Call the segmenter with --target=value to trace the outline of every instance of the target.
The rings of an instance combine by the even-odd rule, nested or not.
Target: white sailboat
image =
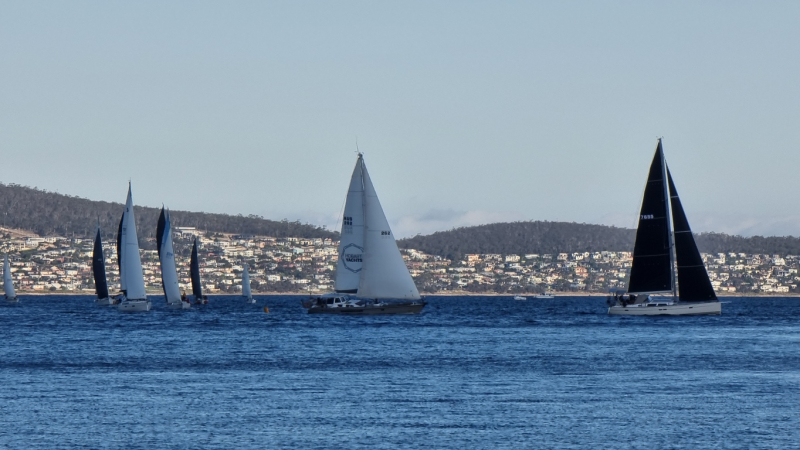
[[[101,236],[99,225],[98,226],[96,232],[93,249],[92,265],[93,275],[95,281],[96,295],[95,303],[99,305],[111,305],[115,304],[115,300],[109,294],[105,269],[105,260],[103,252]]]
[[[242,275],[242,295],[247,303],[256,303],[256,301],[252,295],[249,274],[248,264],[245,263]]]
[[[14,288],[12,275],[8,258],[8,254],[5,254],[3,268],[3,275],[4,297],[7,302],[15,303],[19,301]]]
[[[151,304],[146,294],[137,235],[130,183],[118,239],[120,246],[118,251],[120,260],[120,273],[122,293],[118,309],[125,312],[144,312],[150,310]]]
[[[721,314],[721,304],[717,299],[701,257],[696,245],[679,197],[664,157],[662,143],[659,138],[644,193],[637,231],[627,295],[616,295],[609,299],[608,313],[614,315],[698,315]],[[650,294],[671,294],[671,298],[653,300]]]
[[[342,224],[334,293],[313,297],[303,304],[310,313],[365,315],[380,314],[415,314],[420,312],[426,304],[421,298],[398,248],[364,162],[363,155],[359,153],[349,186]],[[390,302],[385,300],[408,300],[402,303]]]
[[[168,309],[187,309],[192,306],[181,294],[177,275],[177,271],[174,256],[173,240],[171,234],[171,222],[169,213],[162,207],[157,226],[156,241],[162,277],[162,284]]]

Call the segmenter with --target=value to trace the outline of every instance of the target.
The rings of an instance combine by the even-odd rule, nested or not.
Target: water
[[[123,314],[112,308],[94,306],[91,297],[23,297],[20,306],[0,306],[0,448],[278,448],[301,449],[373,448],[500,449],[541,448],[572,449],[781,449],[797,447],[800,437],[800,330],[798,323],[799,299],[729,299],[719,317],[607,317],[603,297],[518,301],[508,298],[434,297],[420,316],[344,317],[305,314],[297,297],[258,297],[258,305],[247,305],[235,297],[212,297],[210,305],[187,311],[168,311],[156,296],[151,313]]]

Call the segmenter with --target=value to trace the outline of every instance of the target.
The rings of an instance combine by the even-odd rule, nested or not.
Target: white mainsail
[[[15,290],[13,285],[13,281],[8,258],[7,254],[5,254],[3,268],[4,291],[7,299],[12,299],[16,298]]]
[[[138,243],[133,204],[132,200],[131,187],[129,182],[129,189],[127,197],[121,237],[122,247],[122,261],[121,268],[126,285],[127,291],[126,297],[130,300],[146,300],[146,294]]]
[[[164,213],[162,208],[162,214],[164,214],[164,227],[160,241],[160,253],[159,257],[162,275],[162,282],[167,304],[181,304],[181,296],[174,255],[173,241],[171,235],[171,222],[169,212]]]
[[[400,253],[361,155],[358,156],[361,163],[364,192],[364,242],[363,263],[358,291],[358,297],[381,299],[420,299],[419,293]]]
[[[242,295],[248,299],[252,298],[248,266],[248,264],[244,264],[244,269],[242,275]]]
[[[339,257],[337,265],[335,284],[335,291],[354,293],[358,290],[361,276],[364,242],[364,194],[362,170],[363,164],[362,156],[360,153],[352,174],[345,205],[342,223],[338,253]]]

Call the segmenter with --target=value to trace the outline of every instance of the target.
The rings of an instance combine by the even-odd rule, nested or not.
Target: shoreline
[[[421,294],[422,299],[428,296],[445,297],[513,297],[517,295],[528,297],[535,300],[535,296],[540,293],[520,293],[516,294],[504,293],[472,293],[464,291],[448,291],[446,292]],[[800,298],[800,293],[729,293],[724,295],[718,295],[718,298],[791,298],[796,297]],[[94,292],[56,291],[51,292],[29,291],[21,291],[17,290],[17,295],[32,296],[46,296],[50,295],[73,296],[95,296]],[[576,291],[574,292],[554,292],[550,294],[556,297],[608,297],[609,293],[585,292]],[[253,296],[318,296],[328,292],[315,293],[295,292],[281,292],[267,291],[265,292],[253,292]],[[209,293],[208,296],[241,296],[241,294],[233,293]],[[147,293],[148,296],[163,296],[163,292],[159,292],[155,293]]]

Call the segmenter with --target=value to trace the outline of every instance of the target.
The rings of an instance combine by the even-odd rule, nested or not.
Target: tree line
[[[13,184],[0,184],[0,223],[3,227],[27,230],[42,236],[52,235],[84,237],[93,236],[98,221],[104,236],[115,236],[124,207],[121,203],[96,201]],[[276,221],[253,215],[246,216],[183,211],[170,211],[174,226],[196,227],[200,231],[281,237],[326,238],[337,239],[339,234],[317,226],[288,220]],[[134,206],[138,235],[142,238],[154,238],[160,208]]]
[[[545,254],[605,251],[633,251],[636,230],[609,226],[579,223],[539,221],[523,221],[456,228],[423,236],[419,235],[398,241],[400,248],[413,249],[451,259],[461,259],[466,254]],[[721,233],[702,233],[694,235],[700,252],[709,253],[728,253],[800,255],[800,238],[788,236],[784,237],[770,237],[756,236],[750,237],[734,236]]]

